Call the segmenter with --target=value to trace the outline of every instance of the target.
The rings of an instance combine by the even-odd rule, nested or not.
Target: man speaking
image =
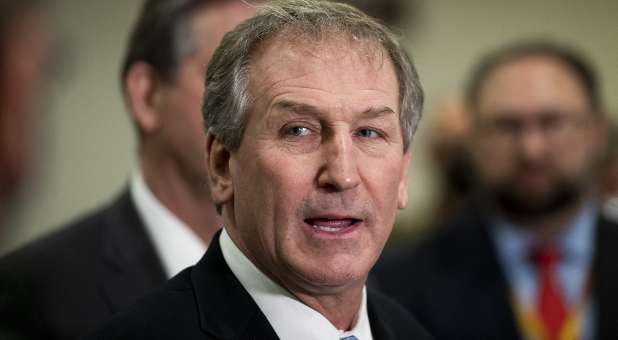
[[[216,236],[202,260],[170,280],[167,285],[109,323],[93,338],[114,339],[424,339],[429,337],[416,322],[389,299],[366,290],[365,283],[369,271],[379,256],[392,228],[397,209],[405,207],[407,199],[407,173],[410,156],[409,146],[420,116],[423,96],[416,72],[407,55],[387,29],[350,6],[325,1],[291,0],[264,6],[258,16],[248,20],[226,35],[208,67],[203,112],[207,134],[206,149],[209,181],[213,199],[224,220],[224,230]]]

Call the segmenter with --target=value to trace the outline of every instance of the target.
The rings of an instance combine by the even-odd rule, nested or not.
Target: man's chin
[[[297,275],[302,278],[301,282],[305,282],[305,289],[310,290],[315,290],[315,293],[319,292],[323,294],[335,293],[339,291],[347,289],[352,285],[363,283],[366,279],[369,270],[369,266],[360,263],[348,262],[344,264],[325,261],[320,265],[310,265],[306,264],[301,268],[297,268]]]
[[[572,186],[562,185],[554,188],[553,190],[544,192],[522,192],[520,188],[516,189],[512,187],[499,190],[493,193],[495,203],[500,211],[511,218],[525,220],[532,220],[544,217],[558,213],[573,206],[581,198],[581,193]]]

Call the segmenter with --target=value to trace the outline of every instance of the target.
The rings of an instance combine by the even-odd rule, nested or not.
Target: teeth
[[[323,226],[313,225],[313,227],[319,230],[327,232],[336,232],[340,230],[342,228],[331,227]]]

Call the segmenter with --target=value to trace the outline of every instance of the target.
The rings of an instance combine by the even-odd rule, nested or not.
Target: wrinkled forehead
[[[372,40],[360,39],[349,34],[333,32],[328,33],[302,32],[294,30],[279,32],[267,40],[260,43],[251,53],[249,61],[249,79],[250,89],[261,89],[264,84],[276,80],[268,78],[278,76],[285,70],[303,72],[308,64],[319,65],[324,72],[331,72],[335,74],[338,70],[336,65],[347,63],[366,69],[370,69],[375,76],[372,82],[380,82],[389,81],[393,78],[384,75],[394,75],[394,66],[387,52],[378,42]],[[393,82],[398,83],[396,75]]]
[[[330,29],[326,28],[321,31],[305,31],[295,28],[289,28],[275,34],[255,46],[251,52],[250,62],[252,63],[264,57],[269,52],[275,51],[280,54],[287,53],[293,53],[307,58],[312,57],[318,57],[322,58],[329,57],[336,59],[344,57],[353,57],[357,58],[361,61],[380,67],[390,62],[390,57],[382,45],[375,39],[371,37],[360,37],[350,33],[340,31],[334,28]],[[319,53],[325,51],[329,53]]]

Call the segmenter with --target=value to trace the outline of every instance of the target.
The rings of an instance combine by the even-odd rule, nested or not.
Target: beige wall
[[[37,156],[38,176],[15,205],[7,221],[0,252],[9,250],[107,201],[124,186],[133,163],[134,135],[124,109],[118,86],[118,71],[128,29],[138,9],[139,1],[113,0],[60,0],[57,16],[62,29],[61,52],[64,57],[59,72],[51,81],[50,106],[41,122]],[[411,205],[400,215],[404,225],[412,226],[430,208],[435,188],[425,153],[427,127],[431,122],[430,111],[441,99],[458,91],[469,69],[481,53],[487,49],[513,39],[539,35],[569,42],[588,52],[602,74],[605,97],[611,109],[618,113],[618,27],[615,16],[618,12],[618,0],[571,1],[567,0],[524,0],[514,1],[480,0],[465,1],[449,0],[419,0],[421,15],[416,15],[415,31],[404,34],[406,42],[417,63],[427,95],[426,116],[415,143],[410,184]]]
[[[5,251],[54,228],[66,221],[106,201],[123,186],[133,161],[134,139],[132,128],[125,112],[118,84],[118,73],[129,26],[136,15],[140,2],[132,0],[60,0],[54,13],[59,26],[57,52],[61,60],[53,64],[55,71],[50,82],[50,102],[39,127],[40,135],[36,145],[37,150],[35,179],[12,210],[4,227],[0,249]]]

